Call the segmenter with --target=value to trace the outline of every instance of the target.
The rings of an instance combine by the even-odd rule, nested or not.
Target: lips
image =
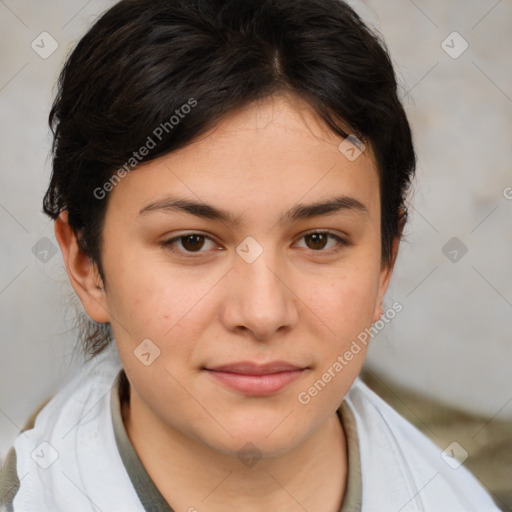
[[[228,388],[247,395],[260,396],[276,393],[282,390],[302,375],[303,375],[307,368],[281,361],[277,361],[261,365],[250,362],[241,362],[218,366],[210,368],[204,368],[215,381]]]
[[[225,372],[248,375],[265,375],[291,371],[301,370],[303,368],[285,362],[277,361],[278,362],[273,362],[262,365],[255,364],[250,362],[242,362],[214,367],[208,370],[215,371]]]

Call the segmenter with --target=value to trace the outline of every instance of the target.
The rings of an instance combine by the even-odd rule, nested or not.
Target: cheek
[[[298,403],[321,416],[329,413],[338,406],[353,382],[360,372],[365,360],[369,342],[368,329],[371,326],[377,291],[378,274],[377,267],[373,270],[368,266],[359,264],[356,271],[348,270],[348,266],[336,276],[333,276],[329,283],[315,283],[314,279],[309,280],[312,287],[308,296],[310,310],[315,312],[316,324],[319,330],[316,334],[315,344],[316,368],[310,379],[305,382],[297,396]]]
[[[108,307],[114,322],[119,324],[120,335],[129,337],[133,341],[148,338],[153,340],[163,347],[167,347],[175,339],[181,340],[178,349],[186,345],[185,340],[194,338],[203,326],[207,324],[214,309],[212,306],[213,296],[212,290],[219,281],[219,275],[205,272],[200,274],[190,269],[173,268],[161,261],[152,261],[147,258],[133,256],[129,259],[118,258],[115,265],[109,265],[109,289],[107,295]]]
[[[313,275],[302,282],[301,287],[306,298],[304,302],[305,306],[315,313],[319,320],[325,324],[326,331],[339,341],[351,336],[355,336],[362,330],[371,325],[379,286],[379,266],[370,261],[365,263],[363,259],[354,258],[354,264],[347,263],[336,271],[317,279]]]

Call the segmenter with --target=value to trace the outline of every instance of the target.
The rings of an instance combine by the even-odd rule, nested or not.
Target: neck
[[[320,512],[336,512],[340,510],[345,490],[347,475],[347,451],[345,434],[337,414],[333,414],[313,435],[288,452],[271,458],[261,458],[253,465],[245,467],[235,455],[220,453],[158,421],[131,388],[130,400],[122,405],[123,419],[127,433],[144,467],[164,498],[174,510],[220,512],[227,508],[255,512],[266,508],[286,512],[313,510]]]

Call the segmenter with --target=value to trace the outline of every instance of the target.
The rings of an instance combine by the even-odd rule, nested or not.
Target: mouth
[[[249,362],[241,362],[204,369],[212,378],[222,385],[243,394],[255,396],[263,396],[273,394],[281,391],[303,375],[308,369],[308,367],[303,367],[280,361],[277,361],[263,365],[260,365]]]

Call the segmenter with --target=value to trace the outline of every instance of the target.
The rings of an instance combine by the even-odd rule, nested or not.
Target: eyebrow
[[[143,215],[153,211],[172,211],[185,212],[201,218],[220,221],[224,223],[236,226],[240,225],[242,221],[242,216],[234,214],[226,210],[201,202],[188,199],[167,197],[149,204],[144,207],[139,211],[139,215]],[[340,212],[346,211],[350,212],[354,211],[369,215],[368,208],[361,202],[353,197],[344,195],[308,204],[298,204],[282,215],[279,221],[280,223],[287,221],[291,222],[300,220],[313,218],[318,216],[331,215]]]

